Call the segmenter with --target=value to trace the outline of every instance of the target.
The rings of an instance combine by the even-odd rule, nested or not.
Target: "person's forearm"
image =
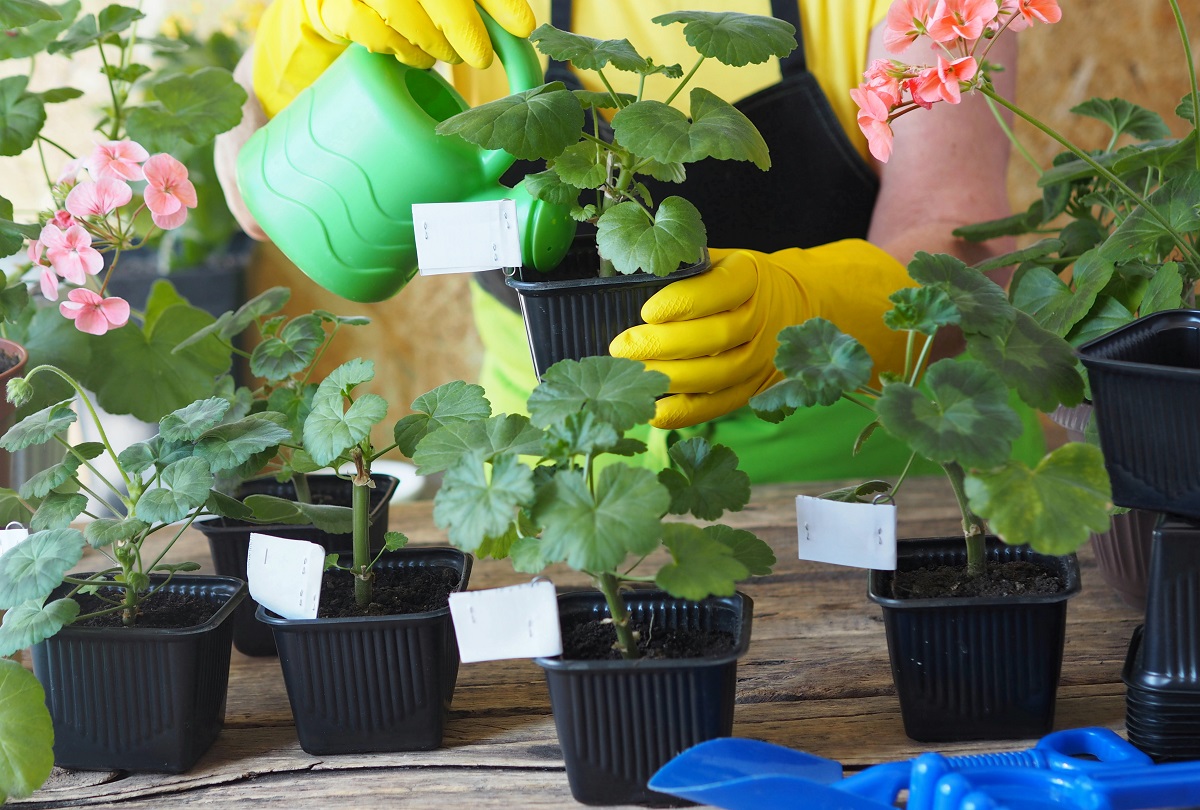
[[[267,237],[243,201],[236,177],[236,166],[238,152],[255,131],[265,125],[267,119],[254,91],[252,80],[253,46],[246,51],[234,70],[234,78],[247,92],[248,97],[243,107],[242,120],[238,125],[217,137],[214,144],[214,160],[218,181],[224,193],[227,206],[244,232],[256,240],[265,241]]]

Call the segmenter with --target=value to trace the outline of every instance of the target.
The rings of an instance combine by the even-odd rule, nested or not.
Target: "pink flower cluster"
[[[104,266],[102,250],[133,247],[129,234],[140,211],[148,209],[154,226],[166,230],[180,227],[186,221],[188,209],[197,207],[196,192],[184,164],[165,152],[151,156],[142,146],[130,140],[100,142],[90,155],[70,161],[58,178],[58,188],[66,191],[65,201],[56,194],[61,206],[29,246],[27,256],[40,270],[40,289],[46,299],[59,300],[59,278],[75,286],[60,305],[60,314],[74,321],[79,330],[98,336],[129,321],[129,303],[117,297],[103,297],[103,285],[98,292],[85,286],[89,276],[96,276]],[[121,208],[132,201],[134,194],[130,182],[146,181],[143,204],[123,218]],[[90,179],[80,180],[79,175],[86,168]]]
[[[868,141],[871,154],[881,162],[887,162],[891,155],[893,140],[892,121],[917,107],[927,109],[937,102],[960,103],[962,92],[971,90],[987,79],[980,69],[992,41],[1006,30],[1018,31],[1037,23],[1055,24],[1063,16],[1056,0],[893,0],[886,19],[885,48],[899,55],[920,38],[928,39],[937,58],[934,65],[914,65],[890,59],[876,60],[864,71],[864,82],[850,92],[859,109],[858,124]]]

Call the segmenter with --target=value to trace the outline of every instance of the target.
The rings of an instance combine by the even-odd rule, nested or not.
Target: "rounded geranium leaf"
[[[916,331],[926,335],[933,335],[940,327],[958,323],[960,319],[959,313],[946,293],[942,289],[926,287],[900,289],[888,298],[894,304],[893,309],[884,314],[884,323],[891,329],[899,331]]]
[[[537,43],[538,50],[555,60],[569,63],[582,70],[599,70],[611,64],[619,70],[630,72],[643,72],[648,66],[648,61],[637,52],[627,39],[615,40],[601,40],[562,30],[543,24],[531,33],[530,40]]]
[[[578,142],[582,136],[584,113],[580,101],[560,81],[547,84],[474,107],[440,122],[436,127],[436,133],[444,135],[456,135],[471,143],[486,149],[501,149],[520,159],[555,158],[567,147]]]
[[[195,455],[204,460],[213,473],[234,469],[252,457],[292,438],[292,433],[283,423],[286,419],[281,415],[264,412],[245,417],[235,422],[219,425],[203,433],[196,441]]]
[[[946,359],[929,367],[925,380],[933,398],[929,399],[919,390],[902,382],[886,385],[875,408],[885,429],[921,455],[937,463],[957,462],[966,467],[992,468],[1007,460],[1014,440],[1023,430],[1019,418],[1007,403],[1008,389],[992,371],[977,361],[957,361]]]
[[[220,423],[230,405],[228,400],[218,397],[210,397],[190,404],[167,415],[159,422],[160,434],[166,442],[188,442],[193,441],[206,431]]]
[[[170,464],[162,472],[163,487],[152,488],[143,493],[136,504],[137,517],[149,523],[170,523],[184,518],[193,510],[207,502],[214,478],[207,462],[200,457],[189,457]]]
[[[30,57],[42,51],[72,24],[80,9],[80,0],[68,0],[64,3],[52,5],[36,0],[15,0],[0,4],[0,29],[4,29],[8,35],[0,39],[0,60]]]
[[[1015,310],[1005,294],[1004,290],[979,271],[969,267],[958,258],[945,254],[933,254],[917,252],[907,268],[910,276],[923,286],[938,288],[946,293],[960,314],[960,324],[964,331],[989,335],[1001,332],[1008,327],[1015,316]]]
[[[1071,345],[1062,338],[1044,329],[1026,313],[1018,311],[1009,331],[996,336],[967,335],[967,343],[971,354],[990,368],[1029,405],[1045,412],[1051,411],[1060,404],[1072,408],[1083,400],[1083,379],[1077,368],[1078,363]]]
[[[663,26],[678,22],[684,24],[684,35],[687,42],[705,57],[714,58],[726,65],[740,66],[765,62],[772,57],[783,58],[796,48],[795,28],[789,23],[772,17],[730,12],[679,11],[653,17],[651,21]]]
[[[746,566],[735,557],[731,547],[691,524],[669,523],[663,526],[663,542],[671,554],[673,560],[659,569],[655,578],[656,584],[675,597],[698,601],[711,596],[729,596],[735,592],[737,582],[750,575]]]
[[[61,583],[64,575],[80,560],[84,547],[84,538],[77,529],[59,528],[34,533],[0,557],[0,609],[13,608],[28,600],[37,600],[39,604]]]
[[[723,445],[712,445],[701,436],[677,442],[671,446],[669,453],[674,466],[659,472],[658,479],[671,492],[671,504],[669,510],[672,514],[690,514],[705,520],[716,520],[727,510],[738,511],[748,503],[750,496],[750,477],[738,468],[738,458],[732,450]]]
[[[7,156],[19,155],[31,146],[37,138],[46,120],[46,114],[43,100],[38,95],[26,92],[27,76],[14,76],[0,80],[0,155]]]
[[[532,505],[534,494],[532,471],[511,454],[502,454],[493,459],[489,476],[481,454],[477,452],[466,456],[447,471],[442,486],[435,497],[433,514],[435,522],[439,527],[447,529],[451,542],[467,551],[473,551],[488,539],[504,535],[515,519],[517,509]]]
[[[428,475],[446,470],[455,465],[459,459],[470,453],[482,453],[485,461],[490,461],[499,454],[510,453],[517,455],[539,455],[542,447],[543,432],[531,425],[528,417],[518,414],[500,414],[484,420],[450,423],[429,434],[420,444],[412,457],[420,475]]]
[[[282,380],[307,368],[315,358],[318,350],[327,338],[320,318],[312,313],[293,318],[275,335],[262,340],[252,351],[250,363],[252,374],[270,381]]]
[[[77,492],[68,493],[52,492],[43,499],[30,521],[30,529],[36,531],[64,528],[70,525],[86,508],[88,500],[86,496]]]
[[[830,321],[820,318],[811,318],[803,323],[787,327],[779,333],[779,345],[774,362],[786,379],[750,399],[750,407],[762,418],[776,423],[797,409],[832,404],[840,399],[844,393],[853,392],[870,381],[873,361],[862,345],[854,338],[842,332]]]
[[[676,270],[683,264],[697,262],[701,257],[706,241],[706,231],[699,212],[692,203],[680,197],[672,196],[663,200],[652,219],[640,205],[631,201],[621,203],[605,211],[597,221],[597,244],[602,257],[609,259],[618,273],[629,274],[639,271],[665,276]]]
[[[663,163],[681,163],[693,160],[689,132],[692,124],[684,112],[662,102],[653,100],[646,100],[623,109],[613,117],[612,124],[616,139],[623,146],[639,156],[651,158]]]
[[[233,127],[240,121],[247,93],[233,78],[229,71],[213,67],[205,67],[191,73],[176,73],[151,85],[155,101],[130,109],[126,125],[129,136],[153,152],[172,152],[187,144],[197,146],[210,141],[217,135]]]
[[[52,720],[45,703],[45,693],[36,677],[16,661],[0,659],[0,802],[9,797],[19,798],[27,796],[43,784],[50,774],[54,761],[53,745],[54,737]]]
[[[43,444],[69,428],[77,419],[69,401],[64,401],[47,407],[26,417],[8,430],[0,439],[0,448],[13,452],[35,445]]]
[[[594,189],[600,187],[607,179],[605,149],[592,142],[582,142],[569,147],[552,161],[553,170],[564,183],[575,188],[576,192],[566,203],[576,202],[579,189]]]
[[[690,160],[694,162],[709,157],[718,159],[749,161],[765,172],[772,165],[767,144],[753,123],[737,108],[704,88],[694,88],[690,95],[692,125],[689,130]]]
[[[705,534],[727,546],[735,558],[745,566],[751,576],[765,576],[771,573],[776,562],[776,557],[770,545],[749,531],[730,527],[722,524],[716,524],[702,528]]]
[[[439,386],[414,400],[411,406],[414,413],[400,419],[393,428],[394,440],[402,453],[411,458],[421,440],[427,435],[443,425],[454,423],[486,419],[491,413],[491,406],[481,386],[457,380]]]
[[[564,420],[573,413],[591,412],[597,419],[613,426],[621,434],[638,424],[648,422],[654,415],[656,398],[666,392],[669,380],[663,373],[647,370],[642,363],[628,359],[604,356],[560,361],[549,368],[528,399],[528,406],[532,423],[543,428]]]

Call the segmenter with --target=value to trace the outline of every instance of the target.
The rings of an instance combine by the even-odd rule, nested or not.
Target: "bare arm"
[[[267,122],[266,116],[252,86],[252,72],[253,48],[249,48],[235,68],[234,79],[247,90],[248,97],[243,107],[242,120],[238,125],[217,137],[214,143],[214,162],[219,182],[225,195],[227,206],[245,233],[257,240],[264,241],[266,236],[244,203],[236,178],[236,164],[238,152],[254,132]]]

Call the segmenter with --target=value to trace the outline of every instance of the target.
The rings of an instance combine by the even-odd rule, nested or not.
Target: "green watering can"
[[[455,136],[436,135],[435,125],[469,107],[463,98],[436,72],[408,67],[389,55],[375,54],[353,44],[309,87],[246,143],[238,156],[237,179],[246,204],[269,238],[308,276],[327,290],[352,301],[377,302],[395,295],[418,272],[411,204],[514,199],[524,264],[547,270],[555,266],[567,252],[576,227],[566,208],[532,198],[521,183],[509,189],[498,182],[515,158],[502,150],[483,150]],[[541,85],[544,77],[531,42],[511,36],[481,11],[513,93]]]

